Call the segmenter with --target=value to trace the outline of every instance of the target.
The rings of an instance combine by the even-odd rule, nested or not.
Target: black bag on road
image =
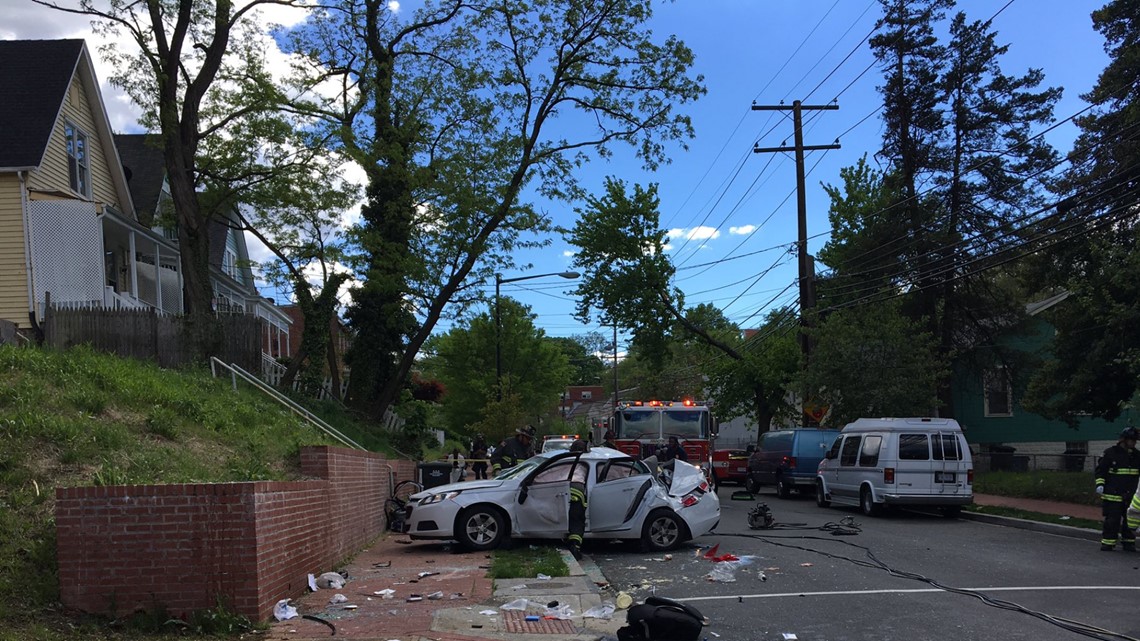
[[[627,611],[627,625],[617,630],[618,641],[699,641],[701,632],[705,619],[701,613],[692,606],[656,596],[646,598],[645,603],[633,606]]]

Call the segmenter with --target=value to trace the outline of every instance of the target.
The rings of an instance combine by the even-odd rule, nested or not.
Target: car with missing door
[[[459,482],[412,494],[406,507],[404,531],[413,539],[453,539],[469,550],[494,550],[509,538],[563,539],[568,530],[569,482],[575,466],[586,466],[588,507],[585,539],[639,540],[648,551],[665,551],[711,531],[720,520],[720,503],[700,468],[678,460],[656,467],[611,448],[599,447],[584,453],[564,451],[543,452],[489,480]]]

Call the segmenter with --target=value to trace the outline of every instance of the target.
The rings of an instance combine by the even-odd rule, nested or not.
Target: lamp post
[[[501,351],[501,319],[499,302],[500,298],[500,288],[502,284],[546,277],[557,276],[567,279],[575,279],[580,277],[579,272],[568,271],[564,272],[537,274],[504,279],[501,274],[495,274],[495,330],[496,384],[498,401],[502,401],[502,374]]]

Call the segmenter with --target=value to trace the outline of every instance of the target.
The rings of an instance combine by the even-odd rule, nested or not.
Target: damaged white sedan
[[[562,539],[568,531],[569,483],[574,466],[587,466],[587,518],[585,538],[640,540],[648,551],[671,550],[683,542],[710,532],[720,520],[720,502],[699,468],[682,461],[672,461],[657,469],[614,449],[599,447],[584,453],[561,451],[545,452],[527,460],[493,479],[455,483],[423,491],[409,497],[404,530],[412,539],[453,539],[469,550],[496,549],[506,538]]]

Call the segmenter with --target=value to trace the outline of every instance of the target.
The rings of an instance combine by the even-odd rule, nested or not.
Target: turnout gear
[[[567,543],[570,551],[575,559],[581,559],[581,546],[583,542],[587,505],[586,484],[589,466],[582,462],[576,462],[572,467],[570,482],[570,493]],[[585,452],[584,441],[579,440],[572,444],[572,448],[579,443],[583,444],[581,451]]]
[[[1129,427],[1121,432],[1119,443],[1106,449],[1096,468],[1096,489],[1102,500],[1102,512],[1104,519],[1102,531],[1101,549],[1107,551],[1113,549],[1118,541],[1123,543],[1125,549],[1132,549],[1135,545],[1135,527],[1128,527],[1133,521],[1140,525],[1140,511],[1126,522],[1126,510],[1133,506],[1140,510],[1140,504],[1134,496],[1140,476],[1140,453],[1135,448],[1137,429]],[[1131,443],[1124,442],[1131,439]]]
[[[516,429],[516,435],[504,441],[491,457],[492,475],[498,475],[502,470],[510,468],[535,455],[532,444],[537,430],[532,426],[528,425],[521,428]]]

